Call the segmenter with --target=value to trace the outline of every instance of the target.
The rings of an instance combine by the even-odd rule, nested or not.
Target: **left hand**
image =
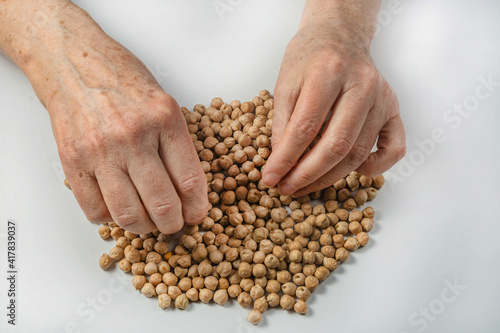
[[[263,180],[268,187],[278,184],[281,194],[301,196],[330,186],[353,170],[369,176],[380,174],[387,170],[406,154],[405,131],[401,120],[397,97],[389,85],[376,68],[369,54],[369,44],[362,43],[347,30],[326,23],[315,21],[311,24],[304,24],[288,45],[282,64],[274,94],[275,102],[272,130],[272,141],[273,151],[264,169]],[[300,158],[318,134],[322,137],[307,154]],[[378,151],[371,153],[372,147],[377,143]]]

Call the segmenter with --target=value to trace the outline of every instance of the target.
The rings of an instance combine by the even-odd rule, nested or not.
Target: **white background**
[[[498,1],[414,0],[401,2],[395,10],[384,0],[379,32],[373,43],[372,52],[379,69],[398,93],[408,138],[408,156],[388,173],[388,184],[373,203],[378,215],[369,246],[357,252],[322,285],[310,300],[308,316],[276,310],[266,312],[262,326],[253,327],[246,322],[247,311],[234,304],[221,308],[215,305],[193,304],[186,311],[160,310],[155,301],[144,297],[134,290],[127,274],[124,288],[119,278],[125,276],[119,269],[105,273],[98,267],[98,258],[113,245],[98,238],[96,226],[87,222],[71,194],[63,185],[59,161],[47,114],[38,101],[22,72],[6,59],[0,57],[0,245],[0,305],[0,332],[64,332],[68,323],[74,322],[82,332],[162,330],[170,332],[291,332],[314,331],[363,332],[498,332],[500,328],[499,200],[500,86],[484,99],[466,117],[446,121],[444,117],[455,104],[473,103],[481,77],[500,82],[500,5]],[[130,49],[150,67],[166,91],[173,95],[181,106],[191,107],[197,103],[208,103],[212,97],[249,100],[263,88],[273,90],[285,46],[298,27],[304,1],[242,1],[220,16],[215,9],[216,1],[161,1],[87,0],[75,2],[90,13],[110,35]],[[8,218],[18,220],[18,326],[14,329],[6,324],[6,251],[5,232]],[[417,142],[428,142],[438,127],[447,139],[427,146],[425,155]],[[453,300],[446,281],[466,286]],[[92,310],[87,303],[97,296],[105,303]],[[425,320],[419,311],[430,306],[429,317]],[[450,302],[444,304],[442,294]]]

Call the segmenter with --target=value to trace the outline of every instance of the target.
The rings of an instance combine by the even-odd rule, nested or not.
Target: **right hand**
[[[206,180],[184,118],[176,101],[163,91],[153,76],[142,62],[121,45],[102,33],[101,39],[87,39],[83,41],[68,29],[63,30],[64,36],[59,36],[54,45],[40,47],[39,52],[46,52],[44,66],[37,66],[36,73],[29,76],[37,94],[49,112],[63,168],[76,199],[89,220],[100,223],[113,221],[131,232],[142,234],[156,230],[168,234],[179,231],[185,224],[200,224],[208,211],[207,187]]]

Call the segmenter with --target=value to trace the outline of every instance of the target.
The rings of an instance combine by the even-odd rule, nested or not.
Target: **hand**
[[[405,155],[405,132],[401,119],[396,95],[377,70],[369,54],[369,42],[363,42],[359,32],[347,30],[352,26],[348,24],[339,26],[329,22],[334,21],[331,17],[324,20],[317,16],[312,21],[304,20],[299,30],[287,47],[274,94],[275,100],[275,110],[273,115],[272,140],[273,151],[265,167],[263,180],[266,185],[273,186],[279,183],[279,189],[282,194],[302,196],[329,186],[355,169],[362,174],[373,176],[384,172]],[[311,150],[301,157],[317,135],[322,136]],[[372,147],[377,143],[378,151],[371,153]]]
[[[185,222],[189,224],[200,224],[208,210],[207,188],[206,179],[193,144],[184,118],[175,100],[164,92],[142,62],[122,46],[103,33],[83,11],[72,7],[71,15],[66,14],[64,25],[43,33],[51,36],[51,42],[38,44],[34,64],[26,70],[36,92],[49,112],[63,168],[77,200],[89,220],[95,222],[114,222],[132,232],[142,234],[158,229],[162,233],[172,233],[180,230]]]

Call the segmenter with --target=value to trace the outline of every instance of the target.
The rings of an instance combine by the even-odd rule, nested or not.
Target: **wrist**
[[[378,11],[380,7],[380,0],[354,0],[350,1],[340,0],[307,0],[299,28],[299,30],[309,29],[325,31],[330,34],[332,38],[341,39],[343,43],[357,47],[368,52],[373,38],[376,31]]]

